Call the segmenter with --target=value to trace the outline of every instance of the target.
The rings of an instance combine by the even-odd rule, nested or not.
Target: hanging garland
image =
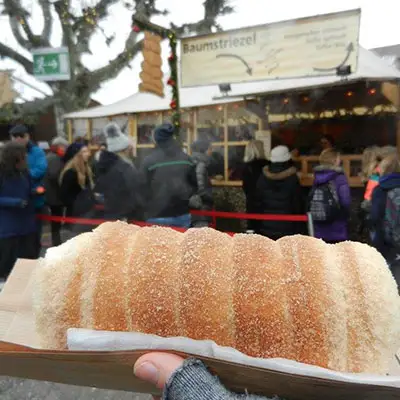
[[[172,111],[172,123],[175,129],[175,133],[178,137],[181,124],[180,104],[178,82],[178,68],[177,45],[177,38],[175,32],[157,25],[139,20],[133,16],[132,19],[132,28],[134,32],[138,33],[142,31],[149,31],[163,38],[169,40],[170,50],[170,54],[168,58],[168,61],[170,69],[170,76],[167,83],[171,88],[172,92],[172,96],[170,104],[170,108]]]

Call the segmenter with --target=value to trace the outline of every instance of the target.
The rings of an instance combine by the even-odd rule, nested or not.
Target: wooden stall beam
[[[193,109],[193,138],[195,142],[198,138],[198,130],[197,132],[198,124],[198,108],[194,108],[196,109]]]
[[[396,144],[399,155],[400,153],[400,118],[397,118],[396,125]]]
[[[224,123],[224,180],[228,182],[229,175],[228,177],[229,163],[229,157],[228,136],[228,106],[226,103],[223,107],[223,111],[224,119],[223,117]]]
[[[137,155],[137,118],[136,114],[132,115],[131,113],[128,117],[128,136],[131,137],[134,143],[133,150],[133,154],[135,158]]]
[[[72,121],[73,120],[69,119],[67,121],[67,135],[69,143],[72,143],[73,141],[73,130]]]
[[[92,124],[92,119],[87,119],[86,122],[86,126],[87,136],[89,140],[91,140],[93,139]]]

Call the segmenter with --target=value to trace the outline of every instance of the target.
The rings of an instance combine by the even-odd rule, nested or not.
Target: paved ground
[[[111,391],[88,388],[75,387],[73,386],[26,380],[22,380],[4,377],[0,379],[0,399],[3,400],[118,400],[148,400],[152,396],[123,392]]]

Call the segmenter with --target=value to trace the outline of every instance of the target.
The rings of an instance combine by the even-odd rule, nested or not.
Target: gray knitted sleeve
[[[236,394],[229,391],[219,382],[218,378],[210,374],[205,366],[201,361],[193,359],[187,359],[181,368],[175,371],[167,383],[163,395],[163,400],[237,400],[241,399],[256,400],[272,400],[265,397],[243,394]],[[276,396],[273,400],[279,400]]]

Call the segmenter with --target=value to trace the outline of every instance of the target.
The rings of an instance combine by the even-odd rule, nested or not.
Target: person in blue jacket
[[[0,270],[0,278],[6,279],[12,269],[17,258],[28,258],[32,259],[36,258],[36,241],[37,226],[35,217],[34,194],[32,181],[27,168],[26,155],[26,150],[24,145],[14,142],[9,142],[4,147],[0,161]]]
[[[388,192],[400,188],[400,157],[396,154],[384,159],[380,165],[380,175],[379,184],[374,190],[372,194],[371,212],[370,219],[371,224],[372,244],[386,259],[390,267],[394,266],[398,263],[400,252],[400,248],[397,248],[389,239],[385,233],[385,224]]]
[[[9,131],[12,140],[25,146],[27,154],[27,163],[30,176],[32,180],[33,190],[36,191],[43,186],[43,182],[47,169],[47,161],[45,152],[40,148],[31,140],[31,136],[28,127],[23,124],[18,124]],[[45,199],[44,194],[35,196],[34,204],[36,213],[42,213],[45,203]],[[37,226],[38,230],[36,240],[37,258],[40,254],[41,246],[42,224],[38,221]]]

